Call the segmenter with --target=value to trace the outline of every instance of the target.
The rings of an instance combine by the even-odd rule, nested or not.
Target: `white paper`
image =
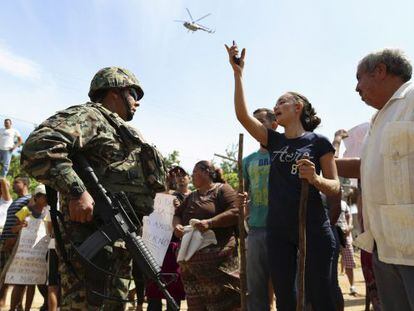
[[[144,242],[154,257],[157,263],[162,266],[163,261],[172,237],[173,231],[173,225],[172,225],[174,213],[174,208],[173,201],[175,196],[167,194],[158,193],[154,200],[154,212],[148,216],[143,218],[143,233],[142,237]]]
[[[27,217],[28,226],[22,229],[19,236],[17,249],[6,274],[5,281],[6,284],[24,284],[28,285],[41,284],[46,284],[46,267],[47,269],[46,255],[50,238],[46,233],[46,229],[44,221],[41,219],[36,219],[31,216]]]
[[[217,244],[217,242],[214,231],[208,230],[202,233],[198,230],[193,227],[195,223],[201,221],[197,219],[190,219],[190,225],[184,227],[184,234],[181,241],[181,245],[178,254],[177,258],[177,262],[186,261],[190,260],[193,255],[199,250],[203,248],[212,244]]]
[[[1,204],[0,205],[0,232],[1,232],[6,221],[7,216],[7,212],[8,208],[12,202],[12,200],[8,201],[4,201],[3,199],[0,199]]]

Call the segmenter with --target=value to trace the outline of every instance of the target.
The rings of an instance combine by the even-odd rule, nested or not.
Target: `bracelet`
[[[208,221],[208,227],[209,229],[213,228],[213,221],[214,220],[210,219]]]

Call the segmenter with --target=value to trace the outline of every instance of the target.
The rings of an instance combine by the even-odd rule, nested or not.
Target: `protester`
[[[8,181],[5,177],[3,178],[0,177],[0,212],[2,216],[0,222],[0,234],[2,232],[5,220],[6,220],[5,216],[7,215],[7,210],[10,205],[12,202],[12,197],[10,193],[10,185]]]
[[[373,264],[379,295],[383,310],[407,310],[414,309],[414,229],[413,225],[414,192],[412,186],[414,182],[414,153],[412,147],[414,143],[414,86],[410,81],[412,74],[412,66],[402,51],[394,49],[386,49],[366,55],[358,64],[356,90],[364,102],[378,110],[371,122],[371,126],[363,147],[361,158],[337,159],[338,171],[346,177],[361,177],[363,208],[364,232],[358,236],[354,243],[359,247],[373,254]]]
[[[336,225],[340,228],[344,240],[344,244],[341,249],[342,263],[346,274],[350,284],[350,294],[355,296],[357,293],[354,282],[354,270],[356,267],[354,256],[354,250],[352,244],[352,215],[349,207],[345,200],[341,200],[341,213]]]
[[[188,173],[181,167],[177,165],[177,166],[173,167],[169,172],[169,176],[170,174],[174,180],[174,186],[172,194],[177,197],[181,204],[189,194],[191,194],[191,190],[189,188],[190,181],[190,177]]]
[[[15,214],[22,208],[27,205],[31,197],[28,189],[30,182],[29,178],[25,176],[19,176],[14,179],[13,188],[18,197],[11,203],[7,211],[7,216],[6,221],[4,225],[3,231],[0,237],[1,250],[2,254],[1,259],[1,264],[0,268],[3,269],[10,255],[16,241],[17,234],[11,232],[11,228],[16,225],[18,219]]]
[[[370,309],[370,304],[372,304],[374,311],[382,311],[381,305],[380,298],[379,300],[378,290],[375,278],[372,260],[373,254],[362,249],[360,249],[360,254],[361,266],[365,282],[366,296],[366,309]],[[357,203],[359,223],[360,223],[361,233],[364,232],[364,224],[362,214],[362,199],[361,190],[358,196]]]
[[[341,242],[337,228],[336,224],[341,212],[341,193],[334,196],[327,197],[322,193],[321,195],[324,206],[328,209],[328,213],[332,232],[334,237],[334,241],[333,258],[331,268],[331,294],[337,311],[344,311],[344,300],[342,291],[339,285],[338,276],[338,263],[341,246]]]
[[[33,195],[30,200],[27,206],[25,206],[16,213],[17,221],[15,225],[11,229],[12,233],[17,234],[22,230],[22,228],[27,226],[26,217],[31,216],[35,218],[45,219],[48,212],[46,193],[45,186],[43,185],[38,185],[35,189]],[[15,310],[23,300],[23,296],[26,290],[26,298],[24,310],[29,311],[31,308],[35,292],[35,285],[28,285],[17,284],[13,286],[13,290],[11,298],[10,309]],[[46,261],[44,264],[46,265]]]
[[[23,141],[21,136],[18,130],[12,128],[12,121],[9,119],[4,119],[4,128],[0,128],[0,165],[2,166],[0,174],[0,177],[5,177],[8,172],[10,163],[12,156],[12,152],[21,145]]]
[[[60,298],[60,278],[58,270],[59,262],[58,255],[56,251],[56,245],[55,234],[54,234],[52,221],[50,213],[50,206],[47,206],[46,209],[48,211],[44,219],[45,221],[47,232],[50,238],[50,241],[48,246],[47,261],[48,266],[47,281],[47,289],[46,298],[47,304],[43,306],[44,310],[53,311],[57,311],[59,306]]]
[[[298,229],[298,214],[301,185],[301,179],[306,179],[310,183],[307,212],[306,297],[314,310],[335,310],[330,288],[331,282],[331,270],[334,240],[326,210],[323,207],[319,191],[331,196],[339,193],[340,189],[334,158],[334,149],[329,141],[323,136],[313,133],[320,121],[307,98],[295,92],[287,92],[279,98],[274,109],[277,123],[285,128],[284,135],[268,129],[248,113],[243,90],[242,76],[244,65],[245,49],[241,52],[241,57],[237,58],[239,49],[235,45],[231,47],[226,46],[234,73],[235,83],[235,108],[237,118],[250,134],[269,150],[271,162],[269,181],[269,208],[267,228],[268,251],[272,280],[275,291],[278,310],[294,310],[296,306],[296,289],[295,282],[297,271]],[[305,155],[310,159],[301,159]],[[322,171],[323,176],[319,175]]]
[[[372,265],[372,253],[367,252],[362,249],[361,248],[360,253],[361,266],[365,282],[366,294],[366,308],[368,311],[371,302],[375,311],[380,311],[381,309],[380,303],[379,301],[376,283]],[[360,229],[359,234],[364,231],[363,224],[362,209],[361,190],[363,189],[359,188],[352,191],[350,198],[351,202],[355,202],[357,206],[357,222]],[[333,144],[338,151],[341,143],[342,139],[348,136],[347,131],[342,129],[335,132],[335,138]],[[345,177],[353,177],[347,173],[349,172],[343,170],[341,165],[342,161],[337,159],[338,169],[338,174]],[[358,184],[360,187],[360,181],[358,181]],[[342,266],[341,271],[342,273]]]
[[[140,218],[151,213],[153,209],[153,199],[156,192],[164,190],[165,173],[161,158],[157,150],[145,141],[139,132],[126,122],[132,120],[144,93],[140,83],[133,73],[124,68],[114,67],[106,67],[97,72],[91,82],[88,95],[91,101],[85,104],[70,107],[55,114],[45,121],[31,133],[22,150],[21,163],[24,170],[59,192],[61,196],[61,211],[69,229],[63,233],[62,238],[67,252],[74,252],[72,242],[79,246],[99,227],[100,222],[94,211],[95,200],[87,190],[87,186],[74,169],[73,164],[77,162],[72,156],[82,154],[92,167],[103,187],[113,193],[123,191],[130,202],[135,214]],[[66,265],[60,265],[62,295],[61,308],[65,310],[96,308],[104,308],[108,310],[122,310],[125,306],[123,299],[127,299],[129,282],[120,276],[131,276],[131,256],[122,243],[117,241],[101,249],[93,259],[93,263],[110,274],[101,273],[86,265],[79,259],[72,258],[71,262],[77,269],[77,278]],[[87,280],[77,287],[79,278]],[[115,299],[104,299],[105,295]],[[138,221],[134,223],[139,226]]]
[[[14,179],[13,186],[13,191],[17,194],[17,198],[12,202],[7,210],[7,214],[6,221],[4,225],[3,231],[0,237],[0,260],[0,272],[4,269],[10,257],[15,244],[17,235],[11,231],[12,227],[16,225],[17,221],[16,213],[22,209],[26,205],[27,205],[31,197],[29,193],[29,189],[30,181],[28,177],[24,176],[18,176]],[[20,297],[20,288],[13,288],[12,297],[16,296]],[[7,289],[8,285],[3,285],[2,291],[4,294],[4,300],[6,297]],[[16,304],[21,305],[21,300]]]
[[[247,238],[247,283],[248,291],[247,302],[249,311],[257,310],[262,311],[270,310],[272,301],[269,298],[269,291],[270,277],[269,266],[267,258],[266,231],[266,225],[268,209],[268,182],[270,163],[269,151],[260,145],[259,150],[246,157],[243,161],[243,175],[245,183],[245,189],[248,193],[248,213],[246,213],[249,230]],[[275,130],[277,126],[274,113],[271,109],[261,108],[254,111],[253,116],[268,129]],[[274,297],[273,288],[270,288],[271,292],[271,297]]]
[[[179,247],[179,239],[173,235],[164,259],[161,272],[168,274],[175,274],[176,279],[168,285],[167,289],[176,302],[180,306],[182,300],[185,300],[185,293],[181,277],[180,269],[176,259],[176,254]],[[190,180],[188,173],[181,167],[177,165],[170,170],[168,174],[171,181],[170,185],[174,188],[168,190],[177,198],[176,204],[179,206],[191,192],[188,187]],[[148,303],[147,311],[162,311],[162,299],[166,299],[164,296],[153,282],[148,282],[146,289],[146,295]],[[167,311],[171,310],[171,308],[168,304]]]
[[[7,214],[7,210],[10,205],[12,202],[12,197],[10,193],[10,185],[7,179],[5,178],[0,178],[0,213],[2,213],[5,217]],[[5,284],[0,288],[0,308],[4,307],[6,300],[8,286],[9,285]],[[0,235],[3,230],[5,219],[4,217],[0,222]],[[1,250],[1,245],[0,247],[0,257],[3,253]],[[2,265],[1,262],[5,259],[1,258],[0,259],[0,265]]]
[[[210,245],[197,251],[189,260],[180,262],[181,274],[187,299],[188,310],[217,310],[230,311],[238,307],[240,303],[240,296],[237,290],[239,285],[237,249],[236,244],[235,229],[238,219],[237,195],[230,185],[221,183],[224,181],[221,176],[209,161],[200,161],[195,166],[193,172],[193,184],[197,190],[191,193],[177,209],[174,217],[175,235],[180,238],[184,235],[184,226],[188,225],[193,218],[199,220],[194,226],[196,230],[203,232],[209,230],[213,231],[217,240],[217,245]]]

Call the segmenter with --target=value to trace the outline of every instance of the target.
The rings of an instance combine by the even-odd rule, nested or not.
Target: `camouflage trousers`
[[[104,247],[92,260],[93,264],[114,275],[107,275],[101,271],[86,265],[81,261],[79,257],[70,245],[68,239],[64,236],[64,242],[70,261],[78,276],[77,278],[69,269],[60,256],[59,267],[61,282],[62,297],[60,310],[124,310],[125,303],[119,301],[102,298],[100,294],[114,298],[127,299],[130,280],[121,278],[118,276],[131,277],[132,267],[132,261],[126,249],[122,247],[108,246]],[[80,229],[76,228],[71,234],[72,242],[79,245],[80,240],[84,240],[91,233],[88,229],[79,225]]]

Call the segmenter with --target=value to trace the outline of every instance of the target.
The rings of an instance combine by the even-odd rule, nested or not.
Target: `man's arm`
[[[337,167],[338,175],[342,177],[349,178],[360,178],[360,158],[336,158],[335,161]]]
[[[335,136],[332,144],[335,149],[335,160],[338,172],[338,176],[342,177],[351,178],[360,178],[360,158],[338,158],[339,154],[339,148],[341,143],[344,138],[348,137],[347,130],[341,129],[335,132]]]
[[[17,142],[14,147],[14,149],[18,148],[21,144],[22,146],[23,140],[22,138],[19,133],[17,136]]]
[[[42,126],[31,133],[24,145],[21,156],[21,168],[37,180],[53,188],[67,196],[71,194],[72,185],[77,184],[82,190],[86,190],[84,184],[72,167],[72,162],[69,157],[69,154],[74,151],[79,140],[73,133],[77,130],[73,127],[61,126],[59,128],[49,127],[47,120]]]
[[[2,196],[3,200],[8,201],[12,200],[12,198],[9,190],[10,186],[9,183],[5,177],[0,179],[1,187],[1,198]]]
[[[341,129],[335,132],[334,140],[332,142],[332,144],[335,150],[335,157],[337,158],[339,157],[340,145],[343,139],[344,138],[348,137],[348,134],[346,130],[342,129]]]
[[[72,166],[72,162],[69,156],[72,153],[80,152],[85,145],[96,135],[99,122],[99,116],[88,110],[79,108],[77,109],[67,110],[52,117],[47,120],[34,131],[30,135],[23,147],[21,159],[21,165],[24,170],[39,181],[53,188],[68,197],[72,198],[69,203],[70,218],[74,221],[84,222],[92,219],[93,205],[94,203],[92,198],[86,190],[84,183],[74,170]]]
[[[337,222],[341,213],[341,197],[342,193],[341,191],[337,194],[332,196],[328,196],[326,197],[328,206],[329,206],[329,217],[331,225],[335,225]]]

